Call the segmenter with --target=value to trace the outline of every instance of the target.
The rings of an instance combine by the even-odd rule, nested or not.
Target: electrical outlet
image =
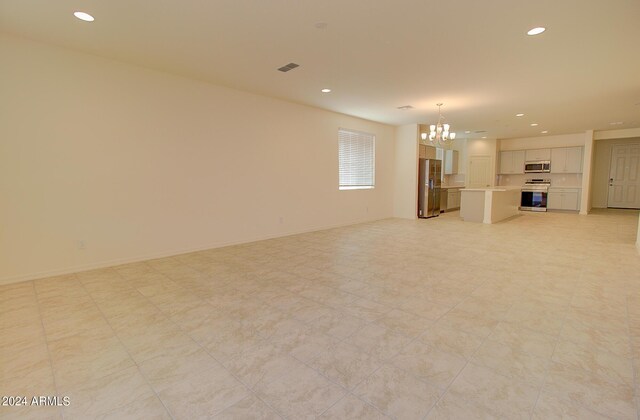
[[[85,240],[79,240],[77,243],[77,248],[80,250],[85,250],[86,248],[86,244]]]
[[[284,222],[284,218],[285,217],[281,216],[279,218],[279,224],[283,224]]]

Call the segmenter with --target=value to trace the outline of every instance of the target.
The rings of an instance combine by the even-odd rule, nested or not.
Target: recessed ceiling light
[[[465,131],[465,134],[470,134],[471,132],[472,131],[467,131],[469,130]]]
[[[93,22],[95,20],[94,17],[89,14],[84,12],[76,11],[75,13],[74,11],[74,16],[79,19],[85,21],[89,22]]]
[[[325,88],[321,90],[322,91],[320,92],[327,93],[331,92],[331,89],[327,88]]]
[[[482,139],[486,139],[488,137],[486,136],[482,136]]]
[[[536,27],[531,29],[526,33],[531,36],[537,35],[542,33],[547,29],[544,27]]]
[[[547,134],[548,132],[548,130],[545,130],[540,133],[544,134]]]
[[[525,115],[524,113],[520,113],[516,114],[516,117],[521,117]]]
[[[533,127],[538,126],[538,123],[532,123],[529,125]]]

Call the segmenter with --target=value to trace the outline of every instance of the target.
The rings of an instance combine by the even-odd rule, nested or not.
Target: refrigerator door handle
[[[429,179],[429,189],[432,190],[434,186],[433,183],[434,183],[433,179]]]

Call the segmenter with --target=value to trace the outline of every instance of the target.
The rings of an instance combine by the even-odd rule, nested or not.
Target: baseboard
[[[218,242],[197,247],[146,254],[132,257],[114,259],[87,264],[57,269],[42,271],[23,275],[0,278],[0,285],[4,285],[39,279],[48,277],[64,275],[104,268],[154,259],[163,258],[212,249],[220,248],[272,239],[325,230],[341,227],[373,222],[393,218],[391,217],[382,217],[341,223],[335,224],[325,225],[278,233],[257,237],[235,241]]]

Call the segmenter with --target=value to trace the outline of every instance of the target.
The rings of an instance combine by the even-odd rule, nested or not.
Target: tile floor
[[[640,255],[633,245],[639,213],[631,211],[601,211],[588,216],[561,213],[527,214],[493,226],[460,222],[455,212],[430,220],[410,221],[393,219],[0,287],[0,358],[2,395],[54,395],[70,397],[69,407],[0,408],[0,418],[130,419],[192,419],[307,418],[348,419],[597,418],[638,419],[640,387]]]

